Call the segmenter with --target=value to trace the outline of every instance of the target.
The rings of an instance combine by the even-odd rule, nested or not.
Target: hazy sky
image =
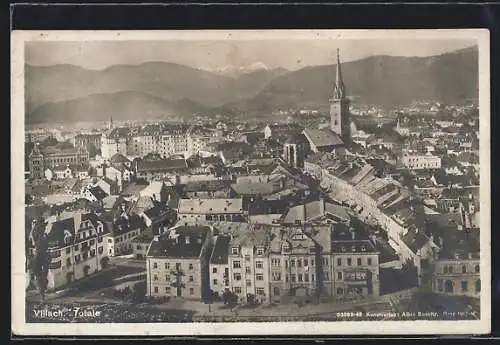
[[[298,69],[306,66],[331,64],[335,62],[336,49],[340,48],[342,61],[356,60],[372,55],[421,56],[436,55],[472,46],[477,42],[467,39],[444,39],[380,40],[370,39],[310,40],[295,40],[227,41],[223,40],[207,41],[131,41],[41,42],[27,42],[25,51],[26,63],[37,65],[72,64],[91,69],[100,69],[117,64],[138,64],[150,61],[172,62],[203,69],[218,69],[229,65],[246,66],[256,63],[262,63],[269,68],[283,67],[289,69]]]

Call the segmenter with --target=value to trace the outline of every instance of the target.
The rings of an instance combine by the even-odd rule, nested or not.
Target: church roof
[[[318,147],[335,146],[342,145],[343,143],[342,139],[334,132],[327,129],[322,130],[316,129],[305,129],[304,134],[310,143],[314,145],[315,147],[320,148]]]

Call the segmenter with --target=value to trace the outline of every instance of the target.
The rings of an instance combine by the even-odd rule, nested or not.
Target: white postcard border
[[[387,30],[247,30],[159,31],[13,31],[11,35],[11,170],[11,211],[12,215],[11,242],[12,332],[16,335],[88,336],[93,335],[143,336],[164,335],[178,336],[215,335],[376,335],[443,334],[488,334],[491,330],[491,297],[490,168],[490,38],[488,29],[435,29],[401,30],[391,29]],[[479,53],[479,102],[480,124],[480,187],[481,209],[480,217],[481,275],[482,288],[481,295],[481,320],[469,321],[370,321],[312,322],[226,323],[111,323],[105,324],[73,323],[25,323],[25,286],[26,282],[24,249],[25,243],[24,212],[24,45],[26,41],[137,40],[215,40],[219,39],[248,40],[309,39],[323,39],[476,39]]]

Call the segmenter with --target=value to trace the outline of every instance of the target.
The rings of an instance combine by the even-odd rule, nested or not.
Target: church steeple
[[[340,58],[339,49],[337,49],[337,54],[336,75],[336,81],[334,87],[333,99],[344,99],[345,97],[345,87],[343,83],[341,68]]]
[[[113,128],[113,119],[111,115],[110,117],[110,121],[108,127],[109,125],[109,130],[112,130]]]
[[[332,98],[330,100],[330,129],[338,135],[343,141],[346,146],[350,145],[351,138],[350,127],[349,104],[349,99],[347,98],[345,88],[342,77],[339,49],[337,49],[337,54],[336,77]]]

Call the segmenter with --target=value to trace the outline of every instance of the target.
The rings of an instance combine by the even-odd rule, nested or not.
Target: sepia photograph
[[[490,140],[489,31],[480,29],[454,30],[361,30],[105,31],[12,31],[12,264],[12,329],[17,335],[214,335],[237,334],[478,334],[490,332]]]

